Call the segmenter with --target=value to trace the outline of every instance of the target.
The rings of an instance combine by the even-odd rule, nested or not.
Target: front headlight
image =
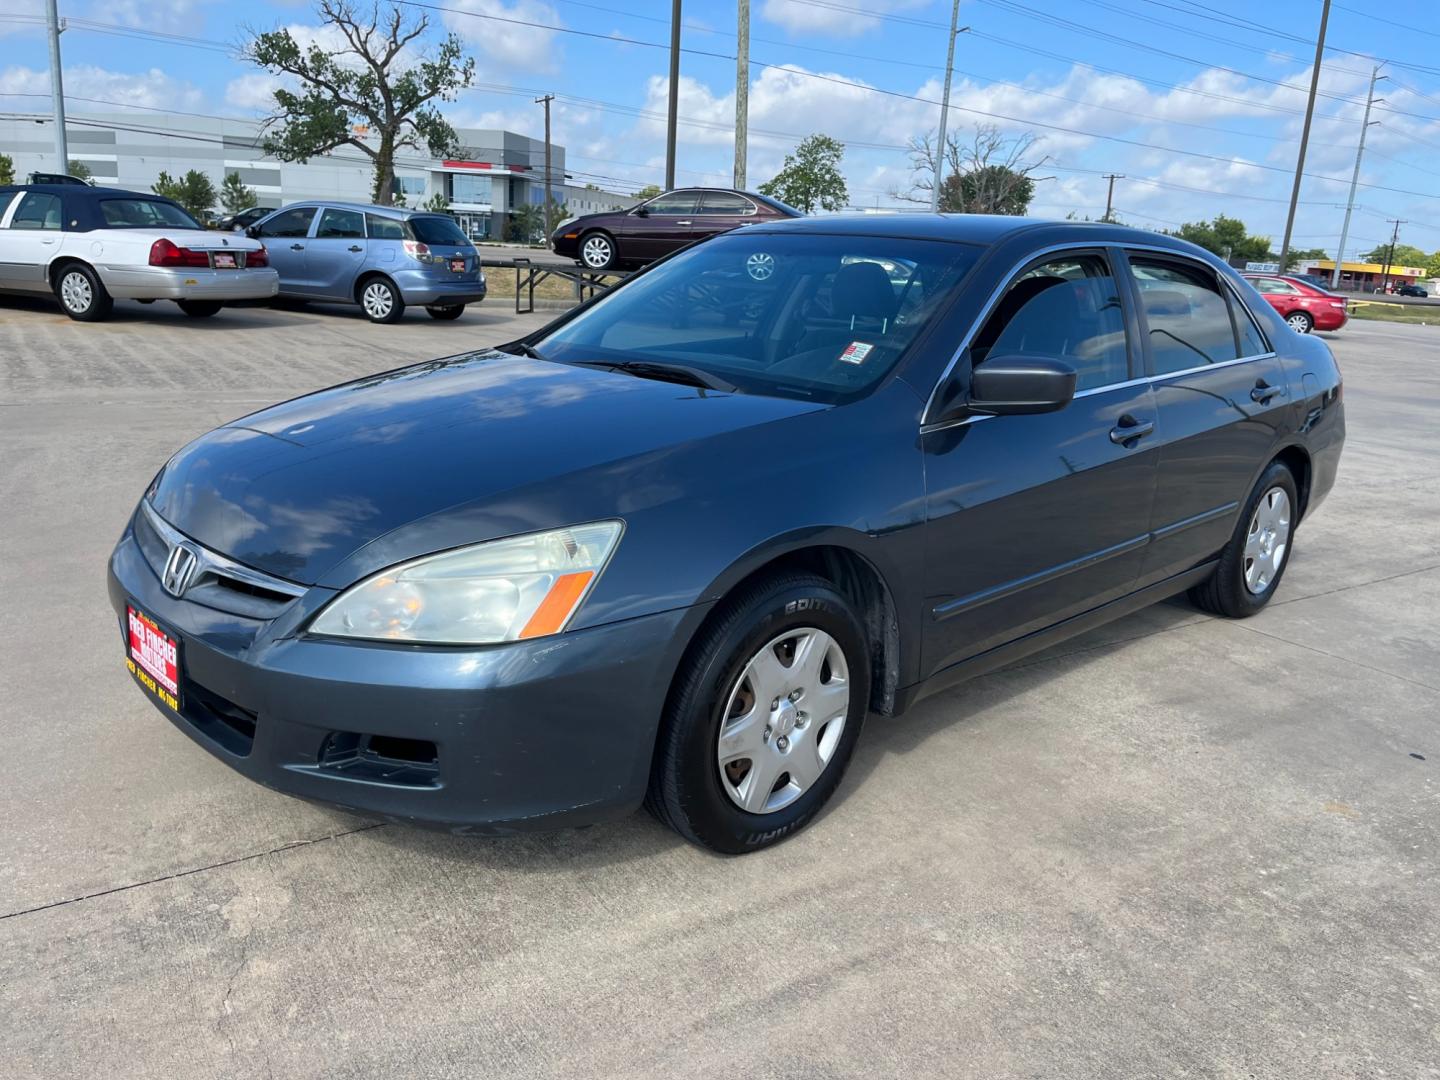
[[[490,644],[549,635],[562,632],[594,584],[617,545],[623,529],[621,521],[605,521],[491,541],[430,556],[387,569],[350,587],[323,609],[310,628],[310,633],[363,639],[446,644]]]

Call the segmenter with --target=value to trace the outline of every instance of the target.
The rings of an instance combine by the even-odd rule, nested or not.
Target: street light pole
[[[551,103],[554,99],[554,94],[548,94],[536,99],[535,103],[543,104],[544,110],[545,172],[545,197],[544,216],[546,229],[545,234],[547,242],[554,229],[552,218],[552,154],[551,131]]]
[[[669,88],[665,185],[667,191],[675,188],[676,155],[676,143],[681,23],[681,0],[672,0],[672,15],[669,74]]]
[[[1280,272],[1285,271],[1301,185],[1323,56],[1331,0],[1324,0],[1308,97],[1294,179],[1280,255]]]
[[[1346,208],[1335,266],[1332,273],[1330,286],[1332,290],[1337,289],[1340,281],[1344,250],[1347,242],[1368,128],[1371,124],[1370,117],[1372,107],[1376,100],[1375,91],[1377,80],[1387,77],[1380,74],[1380,64],[1373,69],[1351,183]]]
[[[735,189],[746,188],[748,128],[748,86],[750,9],[749,0],[738,0],[736,106],[733,182]]]
[[[1394,263],[1394,253],[1398,240],[1398,230],[1400,225],[1407,223],[1407,219],[1387,219],[1387,223],[1393,223],[1392,238],[1388,246],[1387,255],[1382,274],[1381,296],[1387,294],[1389,282],[1390,272]]]
[[[1107,223],[1112,223],[1113,203],[1113,193],[1116,180],[1125,178],[1124,174],[1107,174],[1105,178],[1108,180],[1107,200],[1107,204],[1103,220]]]
[[[60,45],[61,30],[58,13],[57,0],[47,0],[47,24],[49,43],[53,111],[55,132],[54,136],[57,161],[56,171],[61,174],[68,174],[68,155]]]
[[[954,0],[947,49],[947,59],[936,152],[934,187],[932,191],[931,210],[938,212],[944,171],[946,148],[946,133],[953,69],[955,41],[960,31],[957,27],[960,0]]]

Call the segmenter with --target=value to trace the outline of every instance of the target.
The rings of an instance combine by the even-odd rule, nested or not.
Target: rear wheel
[[[609,235],[602,232],[592,232],[582,237],[580,245],[581,262],[590,270],[599,270],[611,268],[617,259],[614,241]]]
[[[81,263],[70,263],[60,268],[55,277],[54,288],[63,310],[70,317],[78,321],[99,321],[107,318],[113,307],[113,300],[93,269]]]
[[[188,316],[194,318],[206,318],[214,316],[221,310],[222,304],[216,301],[179,300],[176,305]]]
[[[1190,591],[1190,599],[1198,606],[1213,613],[1233,618],[1243,618],[1257,613],[1270,601],[1288,563],[1299,503],[1294,477],[1285,465],[1275,461],[1267,468],[1246,502],[1231,538],[1222,552],[1215,571],[1211,577]]]
[[[448,321],[458,319],[463,313],[466,305],[459,305],[445,306],[431,305],[426,308],[427,313],[431,318],[442,321]]]
[[[359,299],[363,309],[372,322],[381,323],[394,323],[402,317],[405,307],[404,300],[396,287],[388,278],[374,277],[364,282],[361,287]]]
[[[811,575],[783,574],[760,581],[733,598],[688,652],[677,675],[660,734],[647,804],[654,814],[688,839],[719,852],[737,854],[764,848],[802,829],[837,789],[860,734],[869,701],[869,655],[862,626],[850,604],[828,581]]]
[[[1287,324],[1296,332],[1302,334],[1309,334],[1313,328],[1313,318],[1307,313],[1303,311],[1294,311],[1286,317]]]

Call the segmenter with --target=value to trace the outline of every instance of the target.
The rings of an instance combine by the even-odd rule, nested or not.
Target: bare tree
[[[1048,156],[1032,156],[1040,138],[1029,133],[1007,138],[995,125],[976,125],[973,137],[968,143],[961,143],[962,133],[947,135],[945,153],[945,173],[938,207],[943,212],[1012,215],[1024,215],[1033,196],[1034,182],[1047,178],[1032,175],[1049,161]],[[933,135],[910,140],[912,183],[908,192],[891,192],[896,197],[910,202],[930,204],[936,172],[937,147]]]

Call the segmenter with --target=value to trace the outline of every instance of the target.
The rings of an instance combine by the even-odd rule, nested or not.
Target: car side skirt
[[[924,681],[898,690],[895,711],[897,715],[925,698],[976,677],[990,672],[1084,632],[1156,603],[1204,581],[1215,569],[1218,559],[1211,559],[1199,565],[1095,608],[981,653],[940,670]]]

